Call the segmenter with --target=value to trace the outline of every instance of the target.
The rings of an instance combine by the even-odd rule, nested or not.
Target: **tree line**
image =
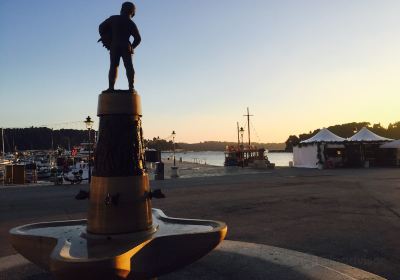
[[[58,147],[69,149],[74,146],[84,142],[88,142],[89,136],[88,130],[65,129],[55,130],[45,127],[31,127],[29,128],[10,128],[4,129],[4,147],[6,153],[11,152],[27,150],[48,150],[55,149]],[[94,131],[91,132],[91,140],[94,141]],[[3,144],[1,134],[0,136],[0,148]]]
[[[85,142],[89,139],[87,130],[65,129],[54,130],[46,127],[31,127],[29,128],[10,128],[4,129],[4,145],[6,153],[27,150],[46,150],[57,149],[58,147],[69,150],[73,147]],[[175,143],[175,149],[179,149],[189,151],[224,151],[225,147],[228,146],[237,145],[237,142],[217,141],[207,141],[203,142],[190,144],[188,143]],[[144,139],[144,144],[147,148],[165,151],[170,151],[174,149],[174,144],[172,140],[167,140],[155,137],[151,139]],[[271,150],[283,150],[285,147],[284,143],[253,143],[251,144]],[[94,142],[94,132],[92,129],[91,134],[91,142]],[[1,134],[0,136],[0,151],[3,144]]]
[[[224,151],[227,146],[236,146],[238,142],[216,141],[206,141],[198,143],[184,143],[180,142],[175,144],[175,149],[179,149],[187,151]],[[158,137],[150,140],[145,140],[145,146],[152,149],[163,150],[161,151],[173,150],[173,144],[172,140],[167,141]],[[286,147],[284,143],[259,143],[253,142],[251,144],[261,148],[265,148],[269,150],[282,150]]]
[[[61,147],[68,150],[74,146],[84,142],[88,142],[88,130],[64,129],[55,130],[45,127],[31,127],[29,128],[10,128],[4,129],[4,142],[5,152],[11,152],[25,150],[46,150],[55,149]],[[351,137],[355,131],[359,131],[362,127],[366,127],[375,133],[381,136],[393,139],[400,139],[400,122],[390,123],[386,129],[379,123],[371,125],[369,122],[353,122],[349,123],[326,127],[332,132],[339,136],[346,138]],[[226,146],[236,146],[237,142],[217,141],[207,141],[203,142],[190,144],[188,143],[175,143],[175,149],[180,149],[188,151],[223,151]],[[285,143],[251,143],[254,145],[265,148],[271,151],[276,150],[284,150],[292,153],[293,147],[301,141],[310,138],[320,131],[317,129],[307,133],[303,133],[299,135],[290,135]],[[169,150],[173,150],[174,146],[172,140],[167,140],[156,137],[152,139],[145,139],[144,143],[146,147],[164,151]],[[94,131],[91,132],[91,141],[94,142]],[[0,136],[0,147],[3,147],[2,139]]]
[[[358,131],[364,127],[366,127],[371,131],[379,135],[387,138],[396,139],[400,139],[400,122],[390,123],[387,128],[384,127],[379,123],[371,125],[371,122],[353,122],[327,127],[328,130],[337,135],[344,138],[348,138],[354,135]],[[318,133],[321,129],[317,129],[308,133],[303,133],[297,136],[295,135],[290,135],[285,143],[286,146],[285,151],[292,152],[294,146],[298,145],[301,141],[305,140],[313,136]]]
[[[180,147],[185,150],[190,151],[224,151],[227,145],[228,146],[237,146],[238,144],[237,142],[219,141],[205,141],[203,142],[190,144],[186,143],[179,143]],[[264,148],[270,150],[283,150],[285,147],[284,143],[262,143],[252,142],[251,144],[256,146],[260,148]]]

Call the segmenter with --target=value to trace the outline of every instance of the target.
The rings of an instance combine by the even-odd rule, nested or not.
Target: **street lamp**
[[[239,131],[240,132],[241,140],[241,144],[239,148],[240,148],[239,151],[239,161],[242,167],[244,167],[244,144],[243,142],[244,130],[242,126]]]
[[[178,167],[176,165],[175,148],[175,138],[176,134],[175,131],[172,131],[173,145],[173,166],[171,168],[171,178],[177,178],[179,177],[178,172]]]
[[[241,142],[243,146],[243,141],[244,131],[243,127],[240,128]]]
[[[175,151],[175,135],[176,135],[175,131],[172,132],[173,142],[173,166],[176,166]]]
[[[93,121],[91,119],[89,115],[84,122],[88,130],[89,144],[89,148],[88,165],[88,169],[89,167],[88,174],[88,179],[89,185],[91,182],[91,130],[93,125]]]

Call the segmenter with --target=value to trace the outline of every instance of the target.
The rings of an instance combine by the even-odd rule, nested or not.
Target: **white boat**
[[[67,173],[63,173],[63,179],[64,183],[69,183],[73,184],[80,183],[88,183],[89,175],[89,164],[86,162],[82,161],[75,164],[75,165],[71,167],[69,172]],[[90,169],[93,170],[93,166],[91,166]]]

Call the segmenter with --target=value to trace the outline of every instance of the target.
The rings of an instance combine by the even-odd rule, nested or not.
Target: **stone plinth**
[[[149,195],[150,189],[148,176],[144,168],[144,152],[141,122],[141,111],[140,96],[134,91],[113,91],[100,94],[98,103],[99,129],[98,139],[94,155],[95,159],[92,182],[90,188],[90,203],[88,215],[88,232],[99,234],[115,234],[135,232],[150,229],[152,225],[151,204]]]

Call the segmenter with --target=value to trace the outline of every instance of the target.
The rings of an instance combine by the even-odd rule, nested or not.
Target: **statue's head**
[[[122,5],[120,13],[121,15],[125,15],[130,17],[131,19],[135,14],[135,9],[136,11],[135,5],[131,2],[124,2]]]

